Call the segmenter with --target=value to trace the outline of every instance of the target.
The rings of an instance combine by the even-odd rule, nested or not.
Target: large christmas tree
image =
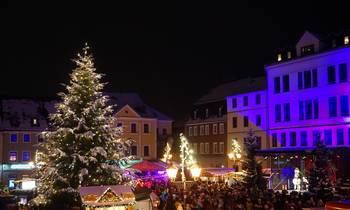
[[[244,176],[243,181],[247,188],[258,189],[266,189],[267,185],[266,179],[263,177],[261,164],[257,162],[256,157],[256,151],[259,147],[258,146],[258,139],[257,137],[252,130],[249,130],[248,134],[244,141],[244,152],[245,150],[244,158],[242,166],[244,174]]]
[[[49,116],[53,127],[48,131],[43,133],[46,141],[41,147],[39,154],[37,163],[39,167],[38,172],[40,176],[39,181],[37,201],[42,202],[52,201],[59,198],[64,199],[68,197],[71,203],[79,201],[76,191],[79,186],[85,186],[119,184],[125,181],[125,177],[122,171],[117,164],[111,164],[126,157],[124,155],[128,148],[129,144],[120,138],[121,130],[113,126],[115,118],[112,117],[112,106],[108,104],[108,98],[101,93],[104,85],[101,81],[101,74],[96,73],[92,55],[88,52],[89,47],[86,45],[74,61],[76,66],[71,75],[70,83],[66,87],[66,93],[61,93],[61,102],[56,105],[57,112]]]
[[[310,171],[309,178],[309,191],[315,193],[319,196],[326,199],[330,199],[332,192],[331,172],[334,171],[333,165],[331,163],[331,155],[332,155],[329,149],[325,146],[321,140],[318,140],[317,143],[316,148],[312,151],[313,159],[313,167]]]

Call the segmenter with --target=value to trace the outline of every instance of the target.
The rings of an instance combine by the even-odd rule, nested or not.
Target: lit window
[[[292,56],[291,51],[288,51],[287,54],[287,58],[290,59],[291,59]]]
[[[28,134],[23,134],[23,142],[30,142],[30,135]]]
[[[12,134],[11,133],[10,138],[11,143],[16,143],[17,141],[17,134]]]
[[[28,151],[24,151],[22,155],[22,160],[25,161],[29,161],[30,159],[30,152]]]
[[[345,45],[349,44],[349,36],[345,36],[344,39],[344,43]]]
[[[9,161],[15,162],[16,160],[17,162],[17,152],[11,151],[13,152],[9,152]]]
[[[281,61],[282,59],[282,54],[280,52],[277,56],[277,61]]]
[[[32,118],[32,122],[31,120],[32,126],[39,126],[39,122],[37,118]]]

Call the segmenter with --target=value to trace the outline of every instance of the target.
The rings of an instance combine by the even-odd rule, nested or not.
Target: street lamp
[[[167,175],[173,182],[175,180],[177,175],[178,169],[176,166],[173,165],[171,166],[166,169]]]
[[[195,181],[200,175],[201,173],[201,168],[199,167],[197,167],[199,166],[195,164],[195,165],[191,167],[190,172],[191,170],[191,174]]]

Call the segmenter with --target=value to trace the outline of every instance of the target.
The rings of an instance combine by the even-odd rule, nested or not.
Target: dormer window
[[[222,115],[222,107],[219,107],[218,114],[220,118]]]
[[[39,122],[37,118],[32,118],[31,122],[32,126],[39,126]]]
[[[292,54],[291,51],[288,51],[287,54],[287,58],[290,59],[292,58]]]
[[[205,113],[205,117],[208,118],[209,116],[209,112],[208,108],[206,108]]]
[[[197,118],[197,110],[193,111],[193,119],[196,120]]]
[[[336,46],[336,40],[334,40],[336,39],[332,40],[332,48],[335,48]]]
[[[303,56],[313,54],[315,50],[314,47],[314,45],[306,45],[308,46],[301,47],[301,55]]]
[[[282,59],[282,54],[280,52],[277,56],[277,61],[281,61]]]
[[[347,45],[349,44],[349,36],[345,36],[344,39],[344,44]]]

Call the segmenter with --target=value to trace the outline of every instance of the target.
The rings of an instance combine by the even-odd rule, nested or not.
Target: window
[[[282,59],[282,54],[280,52],[277,56],[277,61],[281,61]]]
[[[216,142],[214,143],[213,144],[213,153],[216,154],[218,153],[218,143]]]
[[[299,101],[299,120],[304,120],[304,105],[303,101]]]
[[[261,115],[256,115],[256,126],[261,126]]]
[[[203,136],[204,134],[204,125],[201,125],[200,128],[200,134],[198,135]]]
[[[205,125],[205,135],[209,135],[209,125]]]
[[[144,124],[144,133],[149,133],[149,124]]]
[[[209,109],[207,107],[205,110],[205,118],[209,118]]]
[[[224,142],[220,142],[219,145],[219,152],[220,154],[224,154]]]
[[[137,133],[137,127],[136,123],[131,123],[131,133]],[[146,134],[145,127],[146,125],[149,126],[146,124],[144,124],[144,131]],[[148,131],[148,128],[147,129]]]
[[[287,54],[287,58],[290,59],[292,58],[292,54],[291,51],[288,51]]]
[[[217,134],[217,124],[215,124],[217,123],[213,124],[213,133],[214,135]]]
[[[290,146],[296,146],[296,132],[291,132],[290,135]]]
[[[299,90],[303,89],[303,73],[302,72],[298,72],[298,88]]]
[[[284,132],[282,133],[281,134],[281,147],[285,147],[286,145],[286,133]]]
[[[167,135],[167,130],[168,129],[164,128],[162,130],[162,135]]]
[[[200,154],[204,154],[204,143],[200,143]]]
[[[199,127],[195,126],[193,128],[193,135],[196,136],[198,135],[198,128]]]
[[[320,133],[318,130],[314,130],[313,133],[313,147],[314,145],[315,147],[320,140],[320,136],[321,138]]]
[[[301,146],[308,146],[307,141],[307,132],[305,131],[301,131],[300,134],[300,142]]]
[[[344,145],[344,130],[342,129],[338,129],[336,130],[337,134],[337,145]]]
[[[277,147],[277,134],[273,133],[275,134],[272,134],[272,147]]]
[[[209,143],[205,143],[205,154],[209,154],[210,153],[209,151],[210,147],[209,149]]]
[[[248,96],[244,96],[244,104],[242,105],[247,106],[248,106]]]
[[[311,88],[311,71],[304,71],[304,86],[305,90],[307,88]]]
[[[348,96],[346,95],[342,96],[340,96],[341,110],[341,116],[349,116],[349,103]]]
[[[329,105],[329,116],[332,117],[336,117],[337,115],[337,106],[336,97],[329,97],[329,101],[328,99]]]
[[[39,122],[37,118],[32,118],[31,123],[32,126],[39,126]]]
[[[312,72],[312,85],[313,87],[317,87],[318,85],[318,74],[317,69],[313,69]]]
[[[285,103],[284,106],[284,121],[290,121],[290,103]]]
[[[218,112],[218,116],[221,117],[222,115],[222,107],[219,107]]]
[[[194,120],[197,119],[197,110],[194,110],[193,113],[193,118]]]
[[[261,149],[262,145],[261,138],[260,136],[256,136],[256,144],[258,149]]]
[[[232,107],[235,108],[237,107],[237,98],[232,98]]]
[[[237,117],[233,117],[232,120],[232,126],[233,128],[237,128]]]
[[[328,84],[334,84],[336,81],[336,73],[335,66],[329,66],[328,69]]]
[[[149,156],[149,146],[144,146],[144,156],[147,157]]]
[[[136,156],[137,156],[137,146],[133,145],[132,147],[131,145],[131,155]]]
[[[347,64],[345,63],[343,63],[339,65],[339,82],[347,82],[348,78],[347,77]]]
[[[244,116],[244,124],[243,122],[244,126],[244,127],[248,127],[249,125],[248,116]]]
[[[319,115],[319,106],[318,99],[314,99],[313,102],[313,110],[314,114],[313,112],[314,116],[314,119],[318,119]]]
[[[306,100],[305,103],[305,119],[312,119],[312,100]]]
[[[10,142],[12,143],[16,143],[17,141],[17,134],[11,134],[10,137]]]
[[[332,130],[330,129],[324,131],[325,144],[328,145],[332,145]]]
[[[220,123],[219,126],[219,132],[220,134],[224,134],[225,130],[224,132],[224,123]]]
[[[120,122],[118,122],[116,127],[118,128],[122,128],[123,124]]]
[[[281,105],[280,104],[276,104],[275,107],[275,122],[281,122]]]
[[[274,80],[274,93],[280,93],[280,77],[275,77]]]
[[[17,152],[14,151],[10,151],[9,154],[9,161],[13,162],[17,161]]]
[[[349,44],[349,36],[345,36],[344,39],[344,43],[345,45]]]
[[[188,135],[191,136],[193,135],[193,127],[189,127],[189,131]]]
[[[28,151],[23,151],[22,156],[22,161],[30,161],[30,152]]]
[[[256,96],[256,104],[261,104],[261,96],[262,95],[258,94]]]
[[[23,134],[23,142],[27,142],[26,143],[30,142],[30,135],[28,134]]]
[[[193,143],[193,148],[192,148],[195,154],[199,153],[198,152],[197,148],[198,150],[197,145],[197,143]]]
[[[307,46],[301,47],[301,54],[302,56],[309,55],[314,53],[314,45],[309,45]]]
[[[290,87],[289,82],[289,75],[284,75],[283,78],[283,92],[288,92]]]

